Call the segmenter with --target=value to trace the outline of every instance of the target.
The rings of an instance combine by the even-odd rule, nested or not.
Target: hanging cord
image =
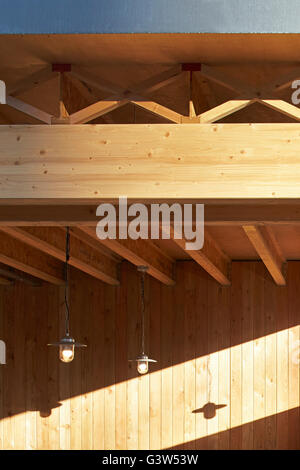
[[[144,356],[145,346],[145,306],[144,291],[145,271],[146,270],[141,270],[141,315],[141,319],[142,339],[142,353]]]
[[[66,336],[69,336],[69,323],[70,319],[69,302],[68,304],[69,296],[69,265],[68,265],[70,254],[69,256],[70,250],[70,238],[69,227],[67,227],[66,234],[66,248],[65,269],[65,313],[66,317],[65,318],[65,322]]]

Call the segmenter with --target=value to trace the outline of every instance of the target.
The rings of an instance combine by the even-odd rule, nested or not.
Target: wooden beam
[[[53,73],[51,66],[47,65],[49,66],[44,67],[40,70],[34,72],[28,76],[23,79],[19,80],[18,82],[11,86],[9,86],[7,91],[9,95],[15,96],[19,95],[25,92],[54,78],[57,74]]]
[[[93,74],[90,70],[80,66],[72,65],[72,69],[69,73],[78,79],[98,90],[102,92],[105,92],[109,94],[116,94],[114,93],[123,94],[123,88],[100,77]]]
[[[267,84],[262,91],[261,97],[264,93],[269,93],[280,92],[291,86],[292,82],[300,77],[300,68],[299,66],[294,69],[282,75],[275,78],[272,82]]]
[[[41,285],[41,281],[27,274],[23,273],[21,273],[10,267],[2,265],[1,263],[0,268],[0,275],[6,279],[8,279],[12,281],[13,282],[17,281],[29,285],[33,287],[40,287]]]
[[[216,83],[217,84],[230,90],[237,95],[246,94],[249,96],[256,97],[255,89],[251,85],[244,83],[240,80],[237,80],[232,77],[228,77],[227,75],[220,71],[216,67],[208,66],[203,64],[199,73],[204,77]]]
[[[98,238],[96,239],[92,236],[85,232],[79,227],[70,227],[69,229],[71,234],[73,235],[83,242],[88,245],[94,250],[107,257],[111,258],[115,261],[119,263],[122,259],[120,256],[108,249],[102,244],[99,243],[99,239]]]
[[[172,262],[166,257],[162,256],[161,251],[156,248],[154,244],[152,244],[150,240],[141,240],[143,239],[135,240],[130,239],[120,240],[101,240],[97,238],[96,232],[95,228],[87,227],[83,226],[81,230],[93,237],[97,239],[99,243],[133,264],[137,266],[143,265],[148,266],[148,271],[147,273],[165,284],[170,286],[174,285],[173,272],[174,267]]]
[[[272,236],[266,227],[259,227],[251,225],[244,225],[243,228],[246,234],[274,280],[276,284],[282,286],[286,284],[283,272],[283,261],[282,256],[277,247]]]
[[[117,276],[117,264],[111,259],[96,252],[75,237],[71,236],[70,247],[70,255],[69,264],[74,267],[100,280],[112,285],[118,285],[119,283]],[[3,227],[0,229],[7,234],[35,248],[40,250],[49,255],[62,261],[65,261],[65,231],[60,228],[40,228],[34,227],[21,229],[16,227]]]
[[[234,113],[250,105],[256,101],[256,99],[248,99],[246,100],[231,100],[221,104],[197,116],[201,124],[208,123],[212,123]]]
[[[278,112],[294,119],[297,121],[300,121],[300,109],[296,106],[289,103],[283,100],[265,99],[259,99],[261,100],[257,100],[257,101],[274,110]]]
[[[128,103],[128,99],[117,98],[119,99],[108,99],[103,101],[99,101],[95,103],[90,105],[85,108],[70,115],[70,124],[83,124],[97,118],[123,106]]]
[[[182,122],[182,115],[170,109],[155,102],[151,101],[147,101],[146,98],[134,96],[135,97],[129,96],[130,102],[139,107],[148,111],[153,114],[161,117],[167,120],[178,124]]]
[[[178,79],[182,71],[180,65],[175,65],[175,66],[164,71],[156,75],[145,80],[134,86],[132,92],[135,93],[150,94],[166,86],[171,84]]]
[[[207,200],[185,200],[186,203],[205,203],[205,226],[234,226],[249,225],[253,224],[258,225],[285,225],[289,224],[300,225],[300,206],[299,201],[293,202],[288,202],[283,200],[271,201],[252,201],[241,202],[231,201],[225,201],[221,204]],[[95,202],[94,204],[82,204],[79,199],[69,200],[68,204],[56,205],[51,204],[46,206],[42,200],[36,200],[37,205],[32,205],[34,201],[30,200],[22,200],[6,205],[6,200],[0,200],[0,226],[56,226],[67,227],[65,226],[75,227],[84,225],[89,226],[96,226],[100,219],[96,215],[97,205],[104,201]],[[147,202],[148,212],[150,213],[149,203],[159,203],[162,201],[148,199]],[[173,200],[165,200],[170,204],[179,201]],[[128,217],[128,222],[134,218]],[[26,204],[26,210],[23,209]]]
[[[10,106],[19,111],[30,116],[39,121],[43,122],[47,124],[51,124],[52,116],[48,113],[37,108],[19,99],[9,95],[6,98],[6,103]]]
[[[99,96],[93,93],[89,87],[89,86],[77,78],[70,72],[66,72],[65,75],[67,87],[65,88],[69,88],[69,92],[71,92],[69,96],[69,101],[70,105],[74,106],[75,104],[76,110],[73,112],[77,112],[78,109],[82,109],[86,107],[99,101]],[[109,124],[113,124],[113,120],[110,114],[102,114],[102,119]]]
[[[202,250],[186,250],[185,245],[187,241],[185,238],[175,238],[173,226],[171,229],[171,237],[174,243],[180,247],[210,275],[218,282],[222,285],[226,286],[230,285],[229,273],[230,269],[230,259],[221,249],[206,230],[205,232],[204,243]]]
[[[59,261],[32,247],[28,246],[24,243],[17,240],[1,230],[0,233],[0,262],[38,278],[54,284],[61,285],[64,283],[63,270],[63,264]]]
[[[1,165],[0,182],[0,199],[40,199],[45,203],[50,200],[93,200],[116,199],[121,195],[127,195],[128,199],[228,199],[257,199],[300,198],[300,159],[299,155],[300,141],[300,124],[201,124],[106,125],[0,126],[0,161]]]
[[[90,71],[78,66],[72,66],[72,71],[69,73],[81,81],[88,84],[99,91],[122,95],[124,92],[128,94],[131,93],[138,93],[149,94],[154,92],[163,87],[168,85],[177,79],[181,72],[181,68],[180,65],[176,65],[168,69],[142,81],[129,90],[125,90],[117,85],[109,82],[101,77],[97,77],[89,72]]]
[[[217,106],[217,102],[215,94],[214,94],[210,85],[209,81],[198,72],[194,72],[193,77],[193,85],[194,95],[199,95],[199,90],[198,92],[196,91],[200,88],[203,96],[206,103],[206,107],[209,108],[213,108]],[[200,114],[200,109],[196,114]]]

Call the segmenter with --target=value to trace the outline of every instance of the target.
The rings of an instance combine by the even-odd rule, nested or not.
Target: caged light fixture
[[[145,266],[138,266],[138,270],[141,274],[140,278],[141,280],[141,325],[142,329],[141,346],[141,354],[135,359],[128,361],[137,363],[137,370],[139,374],[143,375],[147,373],[149,368],[149,362],[157,362],[156,360],[148,358],[144,351],[145,351],[145,309],[144,286],[145,274],[149,268]]]
[[[74,358],[75,351],[75,347],[83,348],[87,346],[84,344],[78,343],[70,336],[69,325],[70,320],[69,299],[69,263],[68,265],[70,254],[70,238],[69,227],[67,227],[66,234],[66,247],[65,270],[65,294],[64,298],[65,308],[65,335],[60,341],[53,343],[47,345],[50,346],[59,346],[59,358],[61,361],[66,363],[71,362]]]

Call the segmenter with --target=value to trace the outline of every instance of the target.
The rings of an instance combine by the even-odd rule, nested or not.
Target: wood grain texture
[[[57,349],[45,347],[48,342],[56,340],[61,333],[63,324],[61,287],[47,284],[36,287],[16,283],[12,286],[0,286],[0,336],[7,344],[7,365],[0,365],[0,449],[7,449],[193,449],[300,449],[298,348],[299,344],[299,301],[297,295],[300,276],[300,262],[289,262],[287,268],[287,286],[276,286],[262,262],[232,262],[232,286],[224,288],[192,261],[178,262],[175,287],[171,288],[148,276],[145,283],[146,313],[146,350],[158,362],[150,365],[150,373],[143,377],[137,375],[135,364],[127,361],[139,353],[141,324],[138,275],[135,268],[127,262],[122,263],[119,286],[111,286],[71,268],[71,332],[77,340],[85,342],[89,348],[76,351],[74,362],[68,365],[59,363]]]
[[[106,125],[0,126],[1,199],[18,198],[44,199],[44,203],[51,199],[62,200],[71,199],[118,198],[121,193],[129,198],[200,198],[204,199],[223,198],[271,198],[300,198],[299,181],[300,168],[299,151],[299,123],[237,124],[126,124]]]

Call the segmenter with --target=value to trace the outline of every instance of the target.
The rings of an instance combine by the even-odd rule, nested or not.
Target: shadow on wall
[[[62,364],[58,359],[58,351],[54,348],[47,348],[47,343],[55,341],[63,335],[64,321],[61,313],[63,305],[63,291],[59,287],[47,285],[32,287],[21,284],[0,288],[0,336],[7,344],[7,365],[0,365],[0,389],[2,396],[0,411],[0,419],[27,411],[40,411],[42,418],[51,415],[51,411],[61,406],[61,402],[70,398],[89,394],[114,385],[131,381],[137,377],[135,364],[127,362],[140,352],[140,313],[139,284],[136,269],[126,261],[121,268],[121,287],[108,286],[75,270],[71,271],[71,333],[77,340],[87,344],[88,348],[83,351],[77,350],[74,361],[70,364]],[[173,370],[173,376],[184,377],[175,371],[179,364],[190,364],[195,371],[195,361],[203,361],[195,377],[203,376],[207,383],[207,374],[215,375],[214,365],[205,362],[205,358],[214,353],[230,350],[235,346],[234,356],[241,360],[240,344],[251,348],[254,339],[292,328],[300,323],[300,298],[298,294],[300,282],[300,262],[288,263],[288,287],[279,287],[275,285],[261,262],[237,262],[232,264],[232,287],[222,288],[194,262],[180,262],[177,267],[177,281],[174,289],[166,286],[147,276],[145,288],[146,304],[146,352],[159,362],[151,365],[150,378],[162,370]],[[198,417],[202,412],[205,419],[211,420],[220,409],[230,405],[220,398],[220,403],[209,400],[209,393],[203,399],[190,388],[196,400],[190,411]],[[270,338],[282,348],[276,357],[288,355],[288,343]],[[179,382],[177,387],[195,386],[195,378],[189,386]],[[258,347],[255,355],[261,354],[264,362],[264,351]],[[255,364],[260,365],[261,361],[258,355]],[[225,370],[224,380],[230,377]],[[217,356],[212,360],[221,361]]]
[[[194,414],[203,413],[204,418],[207,419],[211,419],[215,417],[218,409],[223,408],[227,406],[226,404],[220,404],[218,405],[214,403],[210,402],[208,402],[201,408],[194,410],[193,411]]]
[[[282,449],[299,450],[299,426],[296,425],[299,418],[299,407],[284,412],[278,413],[259,420],[255,420],[245,424],[197,439],[179,444],[168,448],[168,450],[205,450],[220,449],[225,450],[229,449],[233,450],[260,449],[275,449],[279,450]]]

